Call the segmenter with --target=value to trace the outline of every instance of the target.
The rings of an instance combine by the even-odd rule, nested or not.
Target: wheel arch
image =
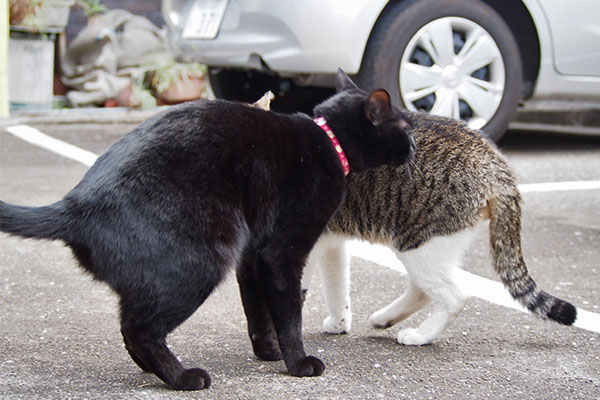
[[[536,27],[531,14],[522,0],[482,0],[496,11],[503,19],[511,30],[518,45],[523,67],[523,81],[524,98],[530,97],[533,93],[539,73],[541,58],[540,41]]]
[[[534,22],[529,11],[522,0],[479,0],[495,10],[503,19],[513,34],[519,48],[520,57],[522,61],[523,69],[523,98],[529,98],[533,93],[539,73],[541,59],[540,42],[537,30]],[[363,59],[377,25],[381,20],[385,16],[401,3],[409,4],[417,0],[390,0],[379,15],[371,31],[363,53]]]

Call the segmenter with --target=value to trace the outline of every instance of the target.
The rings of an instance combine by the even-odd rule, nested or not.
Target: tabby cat
[[[496,147],[478,133],[469,129],[461,122],[425,114],[407,112],[418,148],[415,159],[407,166],[378,168],[349,176],[347,197],[344,204],[328,225],[328,231],[320,239],[310,257],[310,264],[319,266],[329,313],[322,327],[328,333],[346,333],[351,327],[351,316],[349,292],[350,277],[349,265],[343,245],[345,239],[354,237],[390,246],[397,252],[409,275],[409,288],[400,298],[370,316],[370,323],[376,328],[387,328],[405,319],[431,302],[433,311],[417,328],[402,329],[397,336],[398,342],[407,345],[424,345],[438,338],[464,308],[466,297],[457,286],[454,276],[463,254],[474,234],[474,228],[488,219],[493,267],[512,296],[532,313],[570,326],[576,318],[576,307],[541,290],[528,273],[521,250],[521,198],[513,173]],[[303,287],[307,287],[310,274],[307,269]]]
[[[174,107],[149,119],[112,146],[90,169],[79,184],[61,200],[46,207],[23,207],[0,202],[0,231],[24,237],[65,241],[83,268],[96,279],[107,283],[120,297],[121,330],[129,355],[145,371],[152,372],[174,389],[206,389],[212,381],[205,369],[185,369],[166,344],[166,336],[189,317],[204,301],[232,267],[236,270],[254,352],[260,359],[283,359],[292,376],[319,376],[325,368],[320,360],[305,353],[301,336],[301,275],[309,252],[345,196],[346,182],[340,151],[344,150],[353,173],[385,164],[400,165],[414,154],[414,141],[402,113],[391,105],[388,93],[381,89],[368,94],[357,88],[341,70],[337,76],[338,93],[316,107],[321,127],[306,114],[281,115],[239,103],[223,101],[194,102]]]

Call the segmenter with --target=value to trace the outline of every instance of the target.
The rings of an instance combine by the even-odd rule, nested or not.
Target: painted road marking
[[[81,163],[87,166],[92,166],[98,157],[93,153],[52,137],[32,127],[25,125],[18,125],[5,128],[8,132],[25,141]],[[500,282],[490,280],[466,271],[460,270],[458,277],[459,284],[466,294],[483,299],[491,303],[528,313],[528,311],[515,301],[511,297]],[[374,245],[361,241],[350,241],[347,249],[350,255],[362,258],[390,268],[405,274],[407,273],[403,265],[391,249],[380,245]],[[574,181],[570,182],[561,182],[526,184],[519,185],[520,191],[524,193],[582,190],[595,190],[600,189],[600,181]],[[578,308],[578,317],[573,326],[595,332],[600,333],[600,314]]]
[[[4,128],[11,134],[27,142],[50,151],[67,158],[71,159],[89,167],[94,164],[98,156],[93,153],[50,136],[34,128],[27,125],[17,125]]]
[[[540,192],[570,191],[575,190],[595,190],[600,189],[600,181],[568,181],[566,182],[535,183],[531,184],[522,184],[518,186],[520,191],[523,193]]]
[[[27,125],[17,125],[4,128],[10,133],[19,138],[32,144],[81,163],[87,166],[91,166],[97,159],[98,155],[68,143],[52,137],[34,128]],[[600,180],[592,181],[574,181],[526,184],[519,185],[519,190],[523,193],[564,191],[581,190],[596,190],[600,189]]]

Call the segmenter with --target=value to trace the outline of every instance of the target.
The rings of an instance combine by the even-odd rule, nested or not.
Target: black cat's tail
[[[492,257],[495,270],[500,276],[502,281],[512,296],[516,300],[531,312],[545,319],[553,320],[564,325],[572,325],[577,318],[577,310],[573,305],[542,290],[538,286],[529,274],[522,254],[521,241],[521,196],[515,184],[511,189],[503,193],[497,193],[494,198],[489,200],[490,217],[490,240]]]
[[[56,240],[64,240],[65,231],[64,204],[62,200],[51,205],[42,207],[29,207],[13,205],[0,201],[0,231],[10,234],[28,238]]]

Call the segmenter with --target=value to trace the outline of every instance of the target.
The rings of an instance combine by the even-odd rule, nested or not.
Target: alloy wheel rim
[[[505,78],[504,60],[496,43],[489,33],[477,23],[461,17],[444,17],[432,21],[425,25],[411,38],[402,55],[399,72],[400,94],[405,105],[409,110],[428,112],[432,114],[464,120],[471,129],[479,129],[486,125],[498,110],[504,94]]]

